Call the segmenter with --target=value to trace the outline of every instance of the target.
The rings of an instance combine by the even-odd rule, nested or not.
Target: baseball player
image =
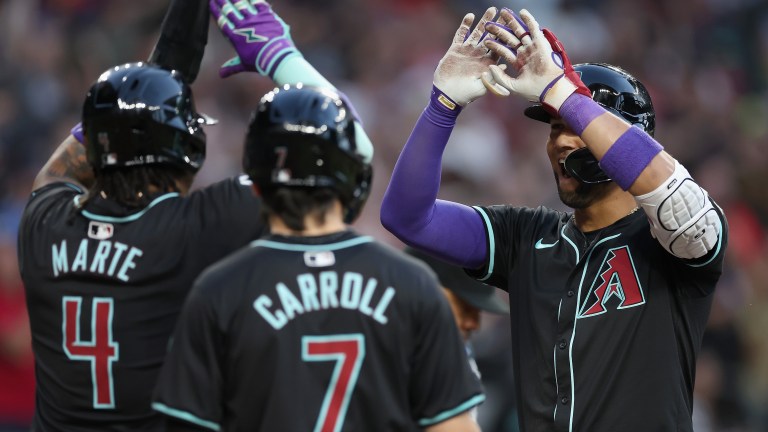
[[[479,430],[467,411],[484,400],[479,383],[470,368],[447,301],[440,292],[435,276],[424,264],[347,227],[361,211],[370,190],[372,147],[356,138],[353,110],[334,90],[305,86],[285,86],[264,95],[251,120],[245,146],[244,166],[262,199],[271,234],[209,268],[197,280],[181,314],[169,355],[160,376],[153,406],[172,420],[168,430],[285,431],[468,431]]]
[[[603,64],[571,65],[561,43],[525,10],[517,18],[510,10],[501,10],[509,27],[490,23],[497,10],[489,8],[472,32],[473,14],[466,15],[451,46],[435,71],[432,97],[400,155],[382,205],[381,222],[406,243],[464,267],[479,279],[509,291],[516,399],[520,401],[520,426],[523,431],[690,431],[696,358],[722,265],[728,230],[722,211],[679,162],[672,158],[654,138],[654,111],[649,94],[639,81],[619,68]],[[441,155],[460,110],[488,90],[501,95],[515,94],[538,102],[524,113],[551,124],[546,146],[560,198],[573,212],[506,205],[475,207],[437,200]],[[484,30],[494,37],[482,39]],[[496,64],[502,58],[508,69]]]
[[[451,306],[456,324],[465,342],[469,343],[471,334],[481,328],[481,310],[495,314],[509,314],[509,306],[497,296],[494,287],[481,283],[468,276],[461,268],[435,258],[419,250],[408,247],[404,251],[409,255],[419,259],[429,266],[437,275],[443,291]]]
[[[35,430],[99,431],[112,430],[161,430],[161,417],[150,409],[151,390],[168,346],[168,340],[184,298],[201,269],[260,235],[264,228],[242,212],[259,210],[260,205],[250,192],[250,182],[245,178],[231,178],[189,194],[190,185],[205,156],[204,118],[196,112],[191,90],[177,72],[141,63],[131,63],[108,69],[89,90],[83,105],[83,135],[68,137],[37,176],[21,222],[19,244],[20,268],[26,290],[37,372],[37,404],[34,425]]]
[[[502,315],[507,315],[509,311],[509,306],[496,295],[496,288],[479,282],[469,276],[459,267],[433,257],[414,248],[406,247],[405,252],[428,265],[436,274],[440,283],[442,291],[450,304],[456,325],[464,341],[465,348],[470,366],[479,379],[483,377],[475,359],[474,350],[470,336],[481,328],[481,311]],[[473,418],[478,419],[478,411],[475,407],[471,412]]]

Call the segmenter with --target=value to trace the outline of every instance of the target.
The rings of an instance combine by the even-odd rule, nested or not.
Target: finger
[[[541,39],[546,39],[541,31],[539,23],[536,20],[530,13],[527,9],[522,9],[520,15],[522,20],[529,30],[531,37],[539,40]],[[542,42],[549,43],[545,40]]]
[[[514,63],[517,58],[516,53],[513,49],[496,41],[492,40],[486,40],[484,43],[486,48],[499,57],[503,59],[509,63]]]
[[[271,9],[271,6],[267,1],[263,0],[251,0],[250,2],[254,11],[257,15],[260,11],[269,10]]]
[[[494,81],[498,85],[502,86],[509,91],[514,92],[515,90],[515,80],[505,73],[505,69],[497,65],[490,65],[489,70]]]
[[[507,8],[504,12],[510,28],[515,36],[524,44],[528,44],[531,42],[529,30],[525,23],[512,11]]]
[[[505,24],[510,27],[513,20],[522,26],[525,32],[529,32],[529,29],[523,21],[514,11],[510,9],[505,7],[506,8],[502,8],[502,15],[506,17],[506,21]]]
[[[512,33],[511,29],[508,28],[496,23],[487,23],[486,28],[490,33],[496,37],[492,40],[497,40],[502,43],[509,46],[513,49],[517,49],[521,44],[520,40]]]
[[[486,71],[481,74],[481,81],[488,91],[497,96],[505,97],[511,94],[505,87],[497,83],[490,72]]]
[[[230,20],[221,12],[221,6],[222,0],[210,0],[209,3],[211,15],[215,19],[217,24],[220,29],[234,30],[234,26]]]
[[[230,59],[222,65],[219,71],[220,78],[227,78],[227,77],[235,74],[244,70],[242,63],[239,57],[235,57]]]
[[[236,10],[249,14],[253,15],[258,14],[256,10],[249,0],[236,0],[233,4]]]
[[[540,27],[538,23],[532,15],[526,9],[522,9],[520,13],[520,17],[527,28],[530,34],[540,34]]]
[[[485,12],[476,26],[470,35],[467,39],[466,42],[473,45],[479,43],[483,34],[485,30],[485,24],[490,21],[496,16],[497,10],[495,7],[489,7]]]
[[[474,20],[474,14],[469,13],[464,16],[462,21],[454,36],[453,43],[463,43],[469,33],[469,29],[472,24]]]
[[[228,0],[223,0],[221,7],[221,13],[226,16],[231,20],[229,21],[242,20],[244,17],[240,12],[233,4],[233,3]]]

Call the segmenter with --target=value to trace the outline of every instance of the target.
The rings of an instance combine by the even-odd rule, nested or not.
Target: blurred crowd
[[[291,26],[295,43],[313,65],[352,99],[376,148],[374,190],[356,229],[398,247],[402,245],[379,225],[379,204],[395,161],[429,95],[434,70],[466,11],[480,16],[488,5],[529,9],[543,26],[551,28],[565,45],[573,63],[597,61],[620,65],[648,86],[657,112],[656,138],[683,163],[724,209],[731,229],[726,269],[719,285],[697,369],[694,414],[696,431],[768,431],[768,192],[764,189],[768,164],[768,3],[764,0],[536,0],[506,0],[493,3],[487,0],[274,0],[273,7]],[[154,43],[169,0],[1,0],[0,5],[0,426],[27,422],[33,406],[33,371],[23,293],[16,262],[16,230],[35,175],[79,118],[85,92],[102,71],[116,64],[147,59]],[[488,95],[464,109],[445,156],[441,197],[469,204],[513,203],[520,205],[561,207],[544,149],[548,126],[523,117],[524,102]],[[220,79],[216,70],[234,53],[212,23],[202,70],[193,87],[198,110],[220,120],[218,126],[208,127],[208,158],[196,181],[200,186],[239,172],[243,138],[250,111],[273,83],[252,73]],[[480,421],[485,431],[516,431],[508,319],[488,315],[474,343],[489,400],[480,409]]]

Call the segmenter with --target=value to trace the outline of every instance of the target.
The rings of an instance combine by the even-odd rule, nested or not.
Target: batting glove
[[[222,78],[244,71],[255,71],[264,76],[272,77],[279,64],[286,59],[295,56],[301,56],[290,36],[290,28],[272,9],[269,3],[263,0],[209,0],[210,10],[223,34],[228,38],[238,55],[225,63],[221,67],[219,73]]]
[[[482,40],[492,37],[485,32],[485,24],[492,21],[498,11],[495,7],[489,7],[472,31],[469,30],[474,21],[474,14],[470,13],[464,16],[461,24],[455,33],[453,41],[448,51],[440,61],[434,73],[433,83],[436,88],[458,105],[465,106],[486,93],[486,88],[481,79],[482,74],[486,73],[486,81],[493,80],[487,67],[498,62],[498,56],[483,45]],[[493,87],[497,91],[503,93],[507,90],[500,86]]]
[[[497,65],[489,65],[490,71],[496,85],[500,85],[512,92],[531,101],[539,101],[550,115],[558,116],[559,109],[568,97],[576,92],[591,98],[591,93],[574,70],[562,44],[549,29],[541,30],[538,23],[528,11],[523,9],[518,20],[510,10],[502,10],[501,15],[512,15],[505,18],[509,24],[509,30],[497,25],[486,25],[488,32],[497,38],[485,40],[485,46],[514,67],[518,75],[513,77],[506,73],[504,68]]]

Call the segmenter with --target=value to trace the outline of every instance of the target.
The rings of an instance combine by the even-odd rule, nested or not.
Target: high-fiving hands
[[[504,60],[514,69],[516,76],[508,74],[505,67],[494,64],[489,65],[491,79],[486,75],[481,75],[482,82],[489,89],[501,87],[530,101],[540,101],[550,114],[556,116],[560,107],[567,98],[576,91],[591,98],[591,93],[575,72],[562,44],[550,30],[541,28],[532,15],[525,9],[521,11],[519,20],[509,9],[503,9],[500,14],[500,20],[507,23],[508,28],[495,23],[486,23],[485,28],[495,37],[484,40],[484,44],[495,56]]]

